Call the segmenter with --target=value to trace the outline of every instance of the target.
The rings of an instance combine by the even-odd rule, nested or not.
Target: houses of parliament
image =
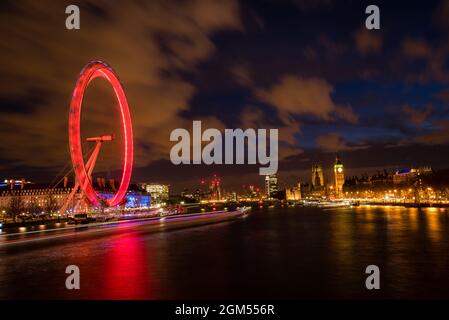
[[[330,184],[326,184],[324,177],[323,169],[320,164],[315,164],[312,166],[311,179],[311,183],[303,186],[303,193],[305,197],[312,198],[323,198],[331,196],[338,197],[343,197],[343,186],[345,182],[344,167],[342,162],[339,156],[337,154],[333,167],[333,175],[334,181]]]

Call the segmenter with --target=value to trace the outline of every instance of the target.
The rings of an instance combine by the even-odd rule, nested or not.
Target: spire
[[[337,153],[335,162],[336,166],[338,164],[342,164],[340,158],[340,157]]]

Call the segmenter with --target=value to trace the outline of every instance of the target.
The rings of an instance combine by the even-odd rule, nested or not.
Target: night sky
[[[85,64],[94,59],[106,61],[117,72],[126,90],[132,111],[135,139],[135,167],[133,182],[154,181],[169,183],[177,190],[186,187],[195,188],[201,178],[207,178],[215,173],[222,177],[227,191],[249,183],[263,184],[263,178],[258,175],[259,165],[174,166],[169,162],[170,132],[176,128],[191,128],[192,120],[202,120],[205,125],[216,128],[279,128],[281,148],[279,170],[280,183],[285,186],[310,179],[311,165],[316,162],[322,164],[328,177],[336,152],[340,154],[348,175],[374,172],[378,169],[428,165],[437,168],[449,168],[449,1],[334,1],[330,0],[248,1],[3,1],[0,6],[0,178],[26,178],[33,181],[45,182],[53,180],[69,161],[67,127],[70,98],[78,75]],[[86,134],[102,134],[116,127],[119,118],[110,104],[115,104],[110,86],[97,79],[88,90],[83,121]],[[119,140],[106,148],[98,165],[98,170],[112,176],[120,163]],[[75,3],[81,8],[81,30],[65,29],[65,7]],[[381,29],[368,31],[364,28],[367,4],[378,4],[381,14]]]

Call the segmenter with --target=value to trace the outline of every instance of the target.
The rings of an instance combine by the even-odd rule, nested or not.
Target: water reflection
[[[439,209],[435,208],[426,208],[425,211],[427,219],[426,218],[427,226],[428,239],[434,242],[438,242],[442,239],[440,214]]]
[[[154,234],[146,231],[144,224],[134,224],[106,235],[101,232],[78,232],[73,239],[52,244],[44,242],[29,248],[25,245],[16,249],[0,249],[0,296],[14,298],[58,297],[62,298],[137,299],[288,298],[449,298],[449,264],[449,222],[447,209],[423,209],[396,207],[361,206],[349,209],[339,208],[325,211],[318,208],[271,208],[267,210],[255,210],[245,219],[233,222]],[[80,265],[82,276],[80,292],[69,292],[64,288],[65,268],[69,264]],[[375,293],[365,290],[365,267],[371,264],[379,265],[381,272],[381,290]]]
[[[141,299],[145,298],[150,299],[154,298],[149,275],[148,269],[152,267],[153,262],[149,256],[150,252],[146,247],[144,242],[134,235],[124,235],[114,240],[111,244],[111,249],[104,261],[104,267],[105,273],[103,278],[104,284],[103,298],[110,299],[110,298],[129,299]]]

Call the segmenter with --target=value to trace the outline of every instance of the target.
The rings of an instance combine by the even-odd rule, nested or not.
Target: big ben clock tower
[[[335,191],[336,197],[341,197],[343,194],[344,174],[344,168],[339,156],[337,155],[334,166],[335,186]]]

